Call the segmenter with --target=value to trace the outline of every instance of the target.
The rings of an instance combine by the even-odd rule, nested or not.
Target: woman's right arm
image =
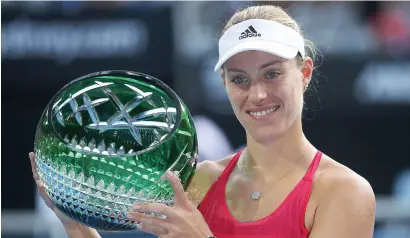
[[[70,238],[101,238],[98,232],[94,229],[85,226],[71,219],[56,208],[56,207],[52,202],[46,193],[45,188],[43,184],[40,179],[39,175],[37,172],[35,161],[34,162],[35,157],[35,153],[29,153],[33,177],[37,185],[38,190],[40,195],[46,204],[55,214],[60,220],[64,226],[65,230],[67,234]]]

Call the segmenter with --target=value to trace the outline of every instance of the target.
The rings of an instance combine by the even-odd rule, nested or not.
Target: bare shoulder
[[[371,238],[374,229],[376,202],[374,192],[369,182],[364,178],[349,168],[323,154],[322,160],[317,172],[314,184],[314,196],[317,203],[314,216],[311,237],[317,238],[333,236],[335,238],[340,237],[365,237]],[[333,235],[338,233],[337,237]]]
[[[320,190],[324,192],[322,197],[332,197],[334,192],[347,194],[348,196],[364,198],[369,200],[374,199],[374,193],[372,188],[369,182],[363,177],[354,171],[349,168],[326,155],[323,155],[322,161],[317,173],[317,178],[315,182],[318,186]]]
[[[220,160],[212,161],[206,160],[198,163],[195,173],[187,189],[189,199],[195,204],[193,205],[198,205],[203,199],[206,194],[212,185],[218,178],[221,174],[229,162],[233,157],[233,155],[230,155]]]
[[[226,161],[230,158],[224,158],[224,159],[216,161],[211,161],[209,160],[203,161],[197,164],[197,167],[195,171],[195,174],[190,184],[190,188],[191,186],[195,186],[207,184],[212,184],[217,179],[224,169],[226,165],[225,165],[224,161]]]

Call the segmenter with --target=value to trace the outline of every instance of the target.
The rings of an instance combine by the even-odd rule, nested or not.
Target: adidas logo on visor
[[[241,34],[239,38],[239,40],[251,37],[261,37],[261,34],[256,31],[253,27],[252,25],[250,26],[243,32]]]

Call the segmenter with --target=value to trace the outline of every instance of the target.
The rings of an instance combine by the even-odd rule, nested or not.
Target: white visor
[[[305,57],[304,42],[303,38],[301,35],[291,28],[273,21],[260,19],[250,19],[234,25],[225,32],[219,41],[219,59],[214,70],[219,71],[223,64],[231,57],[241,52],[252,50],[267,52],[285,59],[293,59],[299,52],[303,59]]]

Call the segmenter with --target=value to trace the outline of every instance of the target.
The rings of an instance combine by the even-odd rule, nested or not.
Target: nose
[[[257,80],[255,80],[255,81],[251,83],[249,91],[249,98],[253,103],[258,104],[262,103],[263,101],[267,99],[267,90],[266,86],[263,81]]]

